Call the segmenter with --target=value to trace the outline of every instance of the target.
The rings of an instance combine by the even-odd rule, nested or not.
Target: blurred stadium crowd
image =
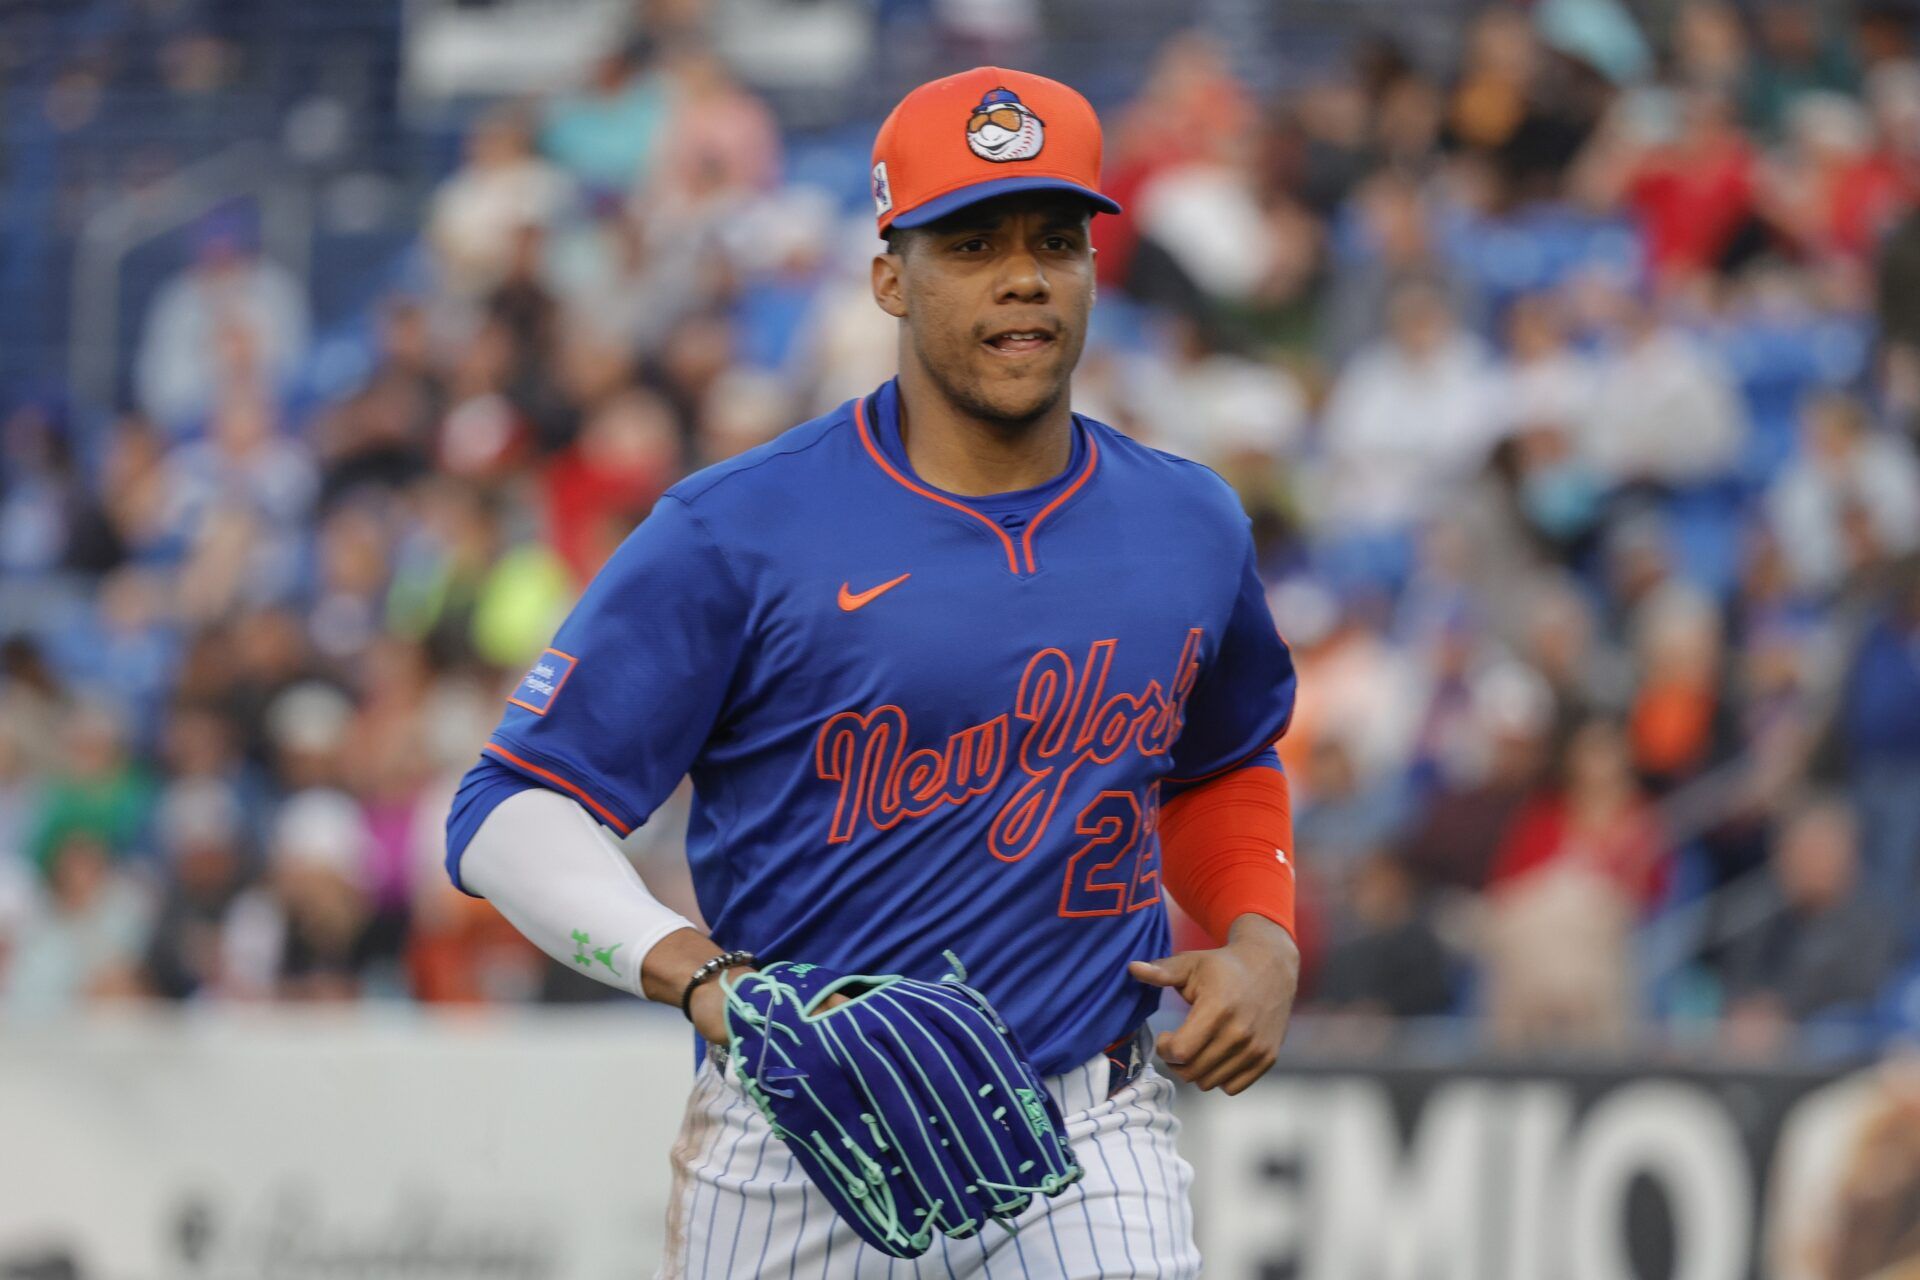
[[[1104,111],[1108,188],[1128,209],[1096,226],[1102,293],[1076,407],[1224,473],[1243,494],[1303,692],[1283,753],[1293,780],[1303,880],[1304,1001],[1341,1034],[1376,1037],[1403,1019],[1453,1015],[1504,1049],[1610,1048],[1653,1034],[1767,1056],[1822,1032],[1859,1044],[1920,1027],[1920,23],[1901,8],[1681,2],[1637,19],[1609,0],[1470,11],[1440,62],[1378,30],[1269,86],[1203,29],[1173,36]],[[370,310],[365,360],[315,394],[313,283],[267,253],[244,210],[199,222],[193,257],[144,308],[120,415],[94,422],[52,394],[8,394],[0,467],[0,1012],[31,1018],[106,999],[520,1001],[610,994],[541,958],[441,871],[443,814],[510,686],[596,568],[666,486],[885,379],[895,333],[867,295],[872,222],[860,194],[789,179],[781,115],[702,40],[703,5],[654,5],[578,84],[480,107],[426,206],[410,267]],[[165,112],[207,121],[250,51],[210,22],[48,75],[29,107],[57,120],[137,80]],[[629,844],[661,896],[691,907],[677,841],[685,792]],[[949,32],[955,69],[1005,49]],[[873,119],[845,144],[857,175]]]

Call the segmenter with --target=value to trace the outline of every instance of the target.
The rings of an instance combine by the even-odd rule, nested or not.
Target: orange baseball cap
[[[1021,191],[1060,190],[1082,195],[1100,212],[1119,213],[1121,206],[1098,191],[1102,152],[1101,128],[1092,106],[1073,88],[1038,75],[993,67],[981,67],[922,85],[905,96],[878,130],[873,153],[872,186],[879,231],[920,226],[981,200]]]

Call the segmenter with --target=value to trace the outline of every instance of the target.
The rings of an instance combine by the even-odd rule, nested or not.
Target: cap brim
[[[889,223],[889,227],[914,228],[935,221],[968,206],[1003,195],[1033,191],[1061,191],[1084,197],[1097,212],[1117,214],[1123,210],[1117,202],[1087,187],[1063,178],[1028,176],[989,180],[945,193],[911,209],[896,214]]]

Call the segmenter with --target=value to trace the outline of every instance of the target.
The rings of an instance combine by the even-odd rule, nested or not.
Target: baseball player
[[[916,88],[880,128],[871,180],[884,251],[871,264],[874,301],[899,323],[899,376],[865,396],[676,484],[612,557],[524,680],[458,795],[449,823],[449,873],[563,964],[684,1011],[709,1047],[727,1045],[729,984],[774,960],[934,980],[954,955],[1026,1051],[1061,1113],[1083,1177],[1026,1209],[1013,1231],[944,1239],[913,1261],[886,1256],[848,1230],[711,1049],[705,1052],[672,1161],[673,1195],[663,1276],[1195,1276],[1200,1269],[1168,1075],[1237,1094],[1269,1069],[1285,1030],[1297,976],[1287,787],[1273,748],[1293,708],[1294,671],[1256,575],[1247,516],[1219,476],[1070,411],[1069,386],[1096,293],[1090,219],[1119,207],[1098,191],[1102,135],[1090,104],[1064,84],[1011,70],[980,68]],[[686,846],[705,931],[654,900],[605,833],[628,834],[690,773],[696,790]],[[1169,955],[1168,894],[1214,936],[1218,949]],[[1155,1040],[1144,1028],[1168,987],[1192,1006],[1183,1023]]]

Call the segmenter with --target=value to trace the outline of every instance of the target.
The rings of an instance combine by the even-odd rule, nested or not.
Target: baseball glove
[[[861,1237],[891,1257],[914,1258],[926,1252],[938,1231],[952,1238],[969,1238],[993,1220],[1009,1230],[1036,1194],[1052,1196],[1081,1177],[1059,1110],[1013,1036],[983,995],[964,985],[964,972],[949,952],[955,975],[933,983],[892,975],[846,974],[807,964],[775,963],[727,983],[726,1014],[730,1037],[728,1066],[808,1175]],[[837,994],[844,1002],[824,1007]]]

